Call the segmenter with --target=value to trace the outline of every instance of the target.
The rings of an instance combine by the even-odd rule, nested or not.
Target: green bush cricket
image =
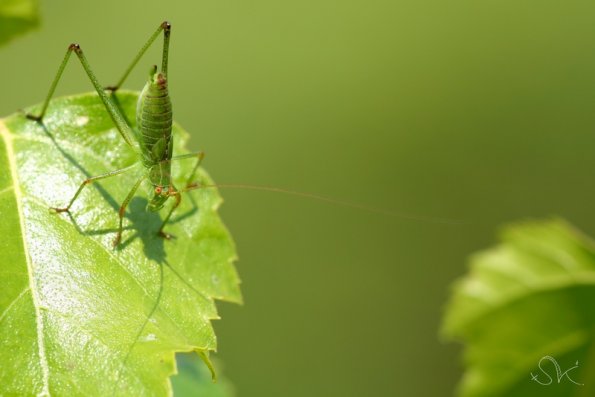
[[[165,217],[157,233],[162,237],[171,238],[163,230],[175,209],[180,205],[182,193],[200,186],[192,180],[204,156],[203,152],[173,156],[172,115],[172,108],[167,85],[167,72],[171,26],[166,20],[157,29],[141,49],[116,85],[107,87],[102,87],[92,70],[79,44],[70,45],[54,79],[39,114],[26,114],[27,118],[38,122],[42,122],[49,103],[72,53],[76,54],[84,70],[89,78],[121,136],[139,155],[139,161],[130,166],[85,179],[65,207],[52,208],[56,213],[69,212],[71,207],[80,194],[84,187],[96,181],[125,173],[141,163],[146,171],[134,184],[119,208],[119,227],[112,245],[116,246],[120,243],[123,229],[123,220],[127,206],[143,181],[147,178],[153,187],[153,192],[146,209],[152,211],[158,211],[163,208],[169,198],[173,197],[175,202]],[[107,92],[114,92],[119,89],[137,63],[161,32],[163,32],[163,47],[161,72],[155,65],[150,71],[148,80],[140,94],[137,106],[137,128],[132,128],[126,121],[121,112]],[[171,175],[171,161],[196,157],[196,163],[187,180],[187,185],[179,190],[174,186]]]
[[[123,230],[123,219],[128,205],[143,181],[148,180],[154,187],[147,207],[148,211],[160,211],[171,196],[175,200],[161,224],[157,234],[167,239],[172,237],[163,231],[174,211],[181,204],[181,194],[192,189],[216,187],[249,189],[281,193],[328,202],[361,210],[413,220],[444,223],[460,223],[454,220],[412,215],[366,206],[313,194],[272,187],[238,184],[202,185],[192,181],[205,153],[199,152],[173,156],[172,115],[172,108],[167,85],[167,73],[171,25],[166,21],[161,23],[137,54],[116,85],[103,87],[95,76],[79,44],[70,44],[65,56],[52,83],[38,115],[26,114],[27,118],[41,123],[54,92],[72,53],[76,54],[85,72],[93,85],[118,131],[127,144],[139,154],[139,161],[130,166],[85,179],[80,185],[66,206],[50,208],[57,213],[68,212],[84,188],[91,183],[127,172],[140,164],[144,167],[145,173],[135,182],[119,208],[119,224],[116,236],[113,242],[114,247],[120,243]],[[110,95],[120,88],[130,73],[148,49],[163,31],[163,43],[161,71],[155,66],[150,70],[149,77],[138,99],[136,117],[137,127],[132,129]],[[179,189],[174,186],[171,174],[171,162],[190,158],[195,158],[196,162],[183,188]]]

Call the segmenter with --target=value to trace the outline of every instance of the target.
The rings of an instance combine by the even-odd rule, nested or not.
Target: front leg
[[[196,152],[172,157],[171,161],[177,160],[181,160],[191,158],[195,158],[197,159],[192,171],[189,175],[186,182],[186,187],[190,187],[191,185],[197,170],[202,162],[205,156],[205,152],[201,151],[200,152]]]
[[[197,184],[192,182],[197,170],[205,156],[205,152],[199,151],[201,152],[190,153],[173,157],[168,161],[181,160],[191,158],[195,158],[197,159],[192,171],[187,179],[186,186],[184,189],[178,190],[172,185],[170,184],[171,188],[167,195],[174,198],[175,202],[164,219],[160,228],[159,227],[158,235],[166,239],[170,239],[172,235],[166,234],[163,230],[171,217],[174,211],[181,203],[182,198],[181,193],[197,188]]]
[[[174,211],[180,204],[182,199],[181,192],[175,189],[172,185],[168,193],[170,197],[174,197],[175,201],[174,205],[172,207],[164,219],[158,231],[158,235],[163,238],[167,239],[171,239],[171,235],[162,231],[171,217]]]

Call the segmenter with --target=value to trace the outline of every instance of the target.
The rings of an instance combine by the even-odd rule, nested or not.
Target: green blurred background
[[[439,341],[438,330],[451,281],[464,273],[467,255],[492,243],[499,224],[520,219],[560,214],[590,234],[595,234],[593,212],[595,155],[595,2],[583,0],[552,1],[330,0],[91,1],[42,1],[42,28],[0,49],[0,115],[42,101],[69,42],[80,42],[102,83],[113,84],[138,49],[164,18],[173,23],[170,74],[175,117],[193,135],[191,148],[208,152],[204,165],[218,182],[262,184],[309,192],[406,213],[458,219],[458,224],[424,222],[385,216],[298,198],[268,193],[234,190],[221,191],[226,200],[221,212],[238,245],[245,306],[220,304],[222,319],[215,324],[220,345],[218,357],[239,396],[450,396],[461,373],[459,347]],[[89,91],[91,87],[78,64],[72,63],[58,89],[59,95]],[[160,61],[156,45],[127,82],[128,88],[141,89],[149,66]]]

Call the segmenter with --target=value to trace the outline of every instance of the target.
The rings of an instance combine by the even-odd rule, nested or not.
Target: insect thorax
[[[137,124],[136,135],[142,155],[142,161],[144,166],[149,169],[149,177],[153,185],[168,185],[173,147],[172,126],[172,108],[167,86],[166,77],[161,73],[154,73],[149,78],[139,97],[137,105]]]

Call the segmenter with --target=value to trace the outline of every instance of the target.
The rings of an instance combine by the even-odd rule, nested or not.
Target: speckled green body
[[[168,92],[166,77],[161,73],[151,73],[149,80],[142,91],[137,104],[137,127],[135,131],[141,154],[141,160],[148,173],[148,179],[154,187],[163,187],[165,191],[171,184],[171,159],[173,154],[172,117],[172,109],[171,102]],[[169,196],[159,194],[154,196],[149,206],[150,210],[159,210],[163,205]]]
[[[146,208],[151,211],[159,211],[169,198],[173,197],[175,201],[162,223],[157,235],[167,238],[171,237],[162,230],[169,220],[173,212],[181,204],[181,193],[198,188],[199,184],[191,182],[204,156],[202,152],[173,156],[172,117],[172,108],[167,85],[167,71],[171,25],[165,20],[140,50],[117,84],[107,87],[100,84],[79,45],[75,43],[70,44],[39,113],[26,113],[25,118],[41,124],[59,81],[72,53],[76,55],[104,105],[117,130],[128,145],[138,153],[140,162],[144,167],[146,172],[138,178],[119,208],[119,227],[113,245],[117,246],[121,240],[126,209],[141,184],[148,179],[154,188]],[[163,32],[163,46],[161,72],[155,64],[150,71],[148,81],[141,93],[137,105],[136,127],[131,126],[112,96],[122,85],[129,74],[137,63],[161,32]],[[195,157],[197,162],[188,177],[185,188],[177,189],[172,182],[171,167],[172,160],[178,160]],[[96,181],[122,174],[136,167],[136,163],[113,171],[87,178],[82,182],[67,205],[63,207],[51,207],[55,213],[68,212],[85,187]]]

